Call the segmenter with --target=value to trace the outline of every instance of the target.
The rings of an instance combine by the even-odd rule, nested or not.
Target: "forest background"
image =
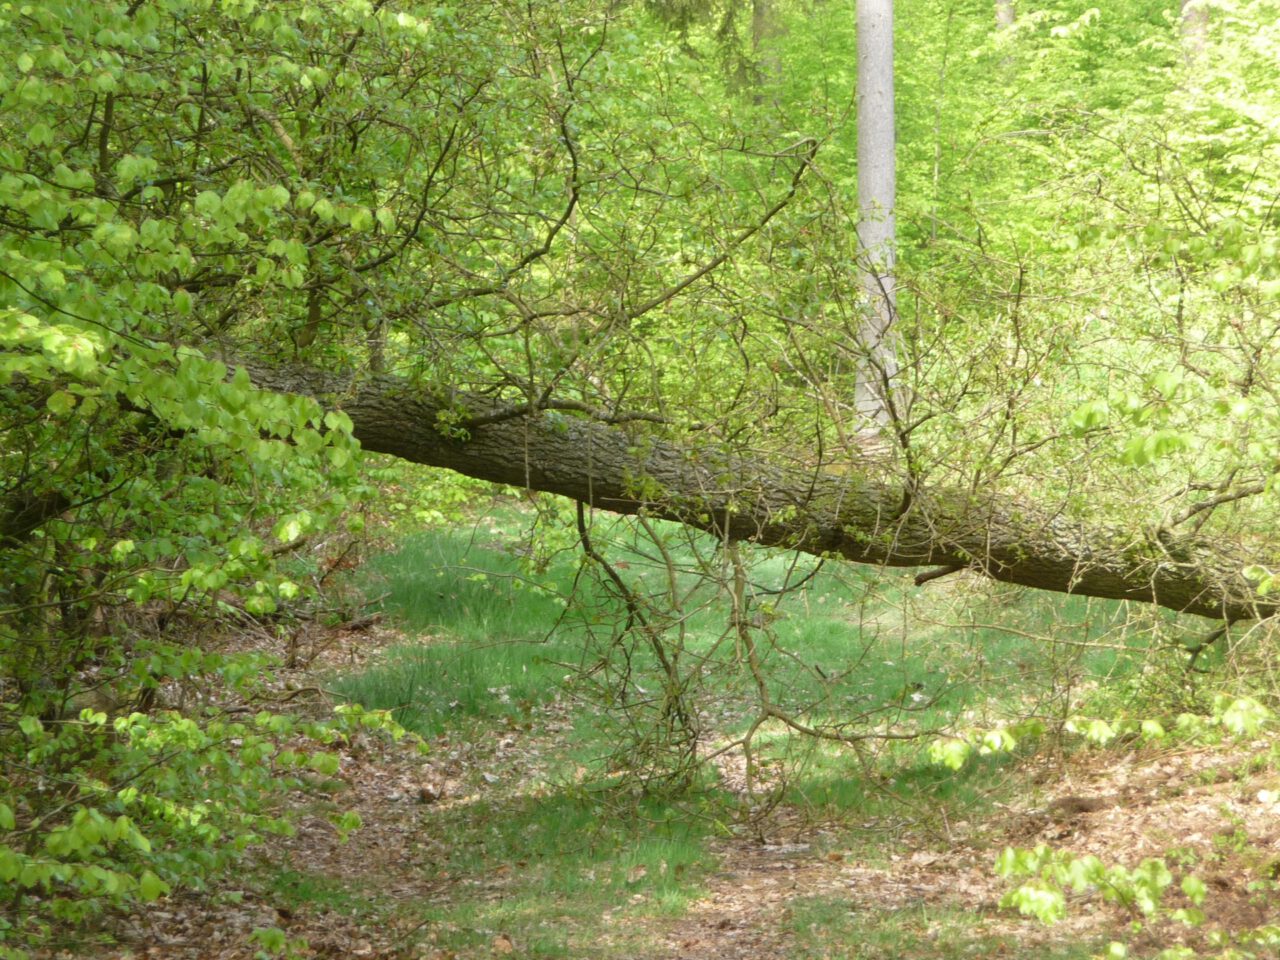
[[[280,805],[289,772],[334,773],[337,745],[361,730],[403,731],[391,714],[349,701],[334,720],[273,707],[259,696],[267,662],[208,638],[255,630],[284,641],[341,607],[334,591],[367,528],[391,509],[441,521],[486,489],[448,474],[420,476],[376,453],[544,494],[523,554],[529,575],[578,550],[568,609],[592,638],[579,664],[597,700],[623,716],[628,769],[645,790],[696,789],[710,741],[703,703],[733,672],[754,704],[733,742],[752,782],[757,739],[777,729],[848,746],[924,733],[885,721],[917,688],[884,691],[878,707],[850,716],[774,680],[790,653],[776,628],[817,563],[913,568],[917,588],[951,576],[1123,602],[1124,644],[1139,636],[1161,677],[1182,678],[1266,649],[1276,608],[1280,223],[1280,5],[1273,3],[899,1],[896,42],[896,256],[860,249],[855,5],[835,0],[483,3],[138,0],[0,5],[6,55],[0,63],[0,694],[0,879],[9,891],[0,951],[13,957],[128,906],[216,878],[267,833],[293,828]],[[1163,732],[1182,714],[1251,734],[1269,715],[1266,690],[1190,694],[1103,719],[1109,731]],[[1046,728],[1041,716],[936,730],[939,761],[957,768]],[[890,322],[868,328],[868,277],[890,276],[897,293]],[[622,540],[668,573],[661,587],[609,559]],[[711,642],[692,629],[692,609],[718,611]],[[887,577],[866,587],[868,604],[903,585]],[[1066,703],[1055,729],[1069,733],[1078,704]]]

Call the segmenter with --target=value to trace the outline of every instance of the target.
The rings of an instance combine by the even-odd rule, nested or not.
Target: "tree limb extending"
[[[476,478],[558,494],[619,514],[639,514],[679,521],[722,537],[892,567],[967,567],[1000,581],[1057,592],[1154,603],[1173,610],[1232,621],[1276,615],[1280,602],[1259,596],[1241,572],[1245,566],[1278,558],[1250,556],[1230,544],[1189,536],[1176,539],[1134,536],[1133,531],[1089,524],[1005,498],[930,487],[915,490],[906,512],[901,485],[870,473],[833,476],[768,463],[713,446],[683,445],[634,429],[551,412],[485,422],[495,403],[484,398],[452,396],[448,401],[392,376],[344,377],[312,368],[253,368],[249,374],[261,387],[313,396],[344,410],[353,420],[355,434],[365,449],[456,471]],[[448,423],[474,423],[465,436],[450,437]]]

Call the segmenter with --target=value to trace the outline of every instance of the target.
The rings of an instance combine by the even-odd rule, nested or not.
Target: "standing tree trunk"
[[[1208,11],[1204,4],[1204,0],[1181,0],[1180,11],[1184,58],[1188,66],[1194,66],[1204,51],[1208,29]]]
[[[893,41],[893,0],[857,0],[857,173],[860,222],[857,229],[862,290],[865,298],[864,318],[860,331],[863,365],[858,374],[857,405],[861,414],[872,424],[883,427],[893,419],[897,368],[892,332],[896,312],[895,269],[895,207],[896,185]]]
[[[752,56],[757,73],[756,82],[755,103],[761,103],[764,99],[763,88],[778,83],[782,76],[781,66],[776,50],[771,47],[769,41],[779,33],[775,19],[772,0],[752,0]]]
[[[771,99],[777,101],[777,84],[782,82],[782,62],[778,57],[777,45],[772,42],[783,32],[773,8],[773,0],[751,0],[751,87],[755,88],[751,98],[757,104],[763,104],[766,92],[772,89]]]
[[[1006,29],[1014,26],[1016,18],[1014,0],[996,0],[995,7],[996,24],[998,29]]]

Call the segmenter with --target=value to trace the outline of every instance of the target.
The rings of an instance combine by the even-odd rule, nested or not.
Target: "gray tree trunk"
[[[475,478],[563,495],[607,511],[672,519],[722,537],[892,567],[935,566],[971,569],[1003,582],[1064,593],[1147,602],[1206,617],[1239,620],[1280,613],[1280,598],[1259,598],[1240,572],[1250,563],[1280,567],[1280,556],[1246,556],[1229,544],[1157,533],[1136,540],[1132,529],[1119,530],[1072,520],[1062,509],[944,488],[920,488],[907,498],[901,483],[871,467],[863,474],[815,474],[710,445],[692,446],[639,434],[633,429],[551,411],[534,412],[474,396],[439,397],[386,374],[346,378],[311,368],[253,368],[250,375],[262,387],[319,397],[347,412],[364,449],[454,470]],[[446,437],[436,426],[461,416],[462,437]]]
[[[757,74],[757,90],[754,98],[756,103],[763,103],[764,95],[760,88],[778,84],[782,78],[782,68],[777,52],[772,42],[779,32],[772,0],[752,0],[752,28],[751,32],[752,54]]]
[[[859,339],[866,358],[858,376],[857,403],[860,413],[874,424],[884,426],[893,418],[897,362],[892,332],[897,310],[894,273],[896,264],[896,142],[894,113],[893,0],[857,0],[857,172],[860,222],[857,229],[862,288],[866,306]]]
[[[1209,14],[1203,0],[1181,0],[1180,11],[1184,56],[1188,65],[1193,66],[1203,53],[1207,40]]]
[[[1014,26],[1016,19],[1016,14],[1014,0],[996,0],[995,7],[996,23],[998,29],[1006,29]]]

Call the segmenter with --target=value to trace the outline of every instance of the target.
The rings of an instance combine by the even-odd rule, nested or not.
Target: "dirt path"
[[[771,844],[731,838],[712,845],[720,866],[702,882],[706,893],[677,916],[631,912],[622,900],[589,923],[584,936],[640,946],[627,954],[659,960],[793,960],[802,955],[793,912],[816,900],[868,922],[923,907],[968,918],[977,937],[1009,937],[1023,955],[1037,943],[1089,942],[1103,935],[1131,939],[1125,927],[1132,918],[1094,894],[1076,899],[1069,922],[1050,929],[996,908],[1007,883],[993,875],[994,854],[1005,844],[1030,847],[1042,842],[1111,863],[1136,864],[1142,857],[1178,857],[1177,866],[1194,866],[1213,892],[1203,931],[1241,929],[1277,920],[1280,910],[1255,892],[1280,873],[1280,781],[1270,765],[1255,763],[1263,744],[1241,744],[1165,751],[1090,753],[1024,773],[1029,795],[983,823],[959,825],[948,843],[904,833],[873,848],[874,861],[839,844],[851,834],[823,834],[798,819],[776,823]],[[524,955],[526,946],[497,929],[474,947],[449,947],[425,925],[426,909],[480,899],[502,903],[519,868],[496,863],[488,876],[451,875],[445,867],[457,838],[440,829],[439,811],[469,817],[472,804],[493,806],[533,795],[563,718],[549,718],[539,734],[526,727],[436,750],[425,757],[370,736],[343,749],[341,778],[347,786],[334,802],[360,813],[365,825],[344,844],[315,800],[301,797],[293,817],[297,835],[270,842],[257,875],[204,892],[181,892],[115,923],[116,947],[83,943],[60,957],[228,960],[255,956],[254,929],[279,928],[296,944],[297,958],[384,958],[388,960],[457,960]],[[1168,926],[1148,926],[1138,946],[1159,949],[1198,935]],[[829,956],[855,956],[856,944],[840,944]],[[912,956],[944,956],[932,947]]]
[[[694,904],[687,914],[662,932],[663,960],[784,960],[791,956],[791,939],[786,916],[793,899],[835,893],[842,889],[840,865],[817,858],[808,843],[764,845],[736,842],[719,845],[722,870],[713,878],[708,895]]]
[[[805,841],[769,844],[727,839],[713,846],[720,868],[705,881],[706,893],[678,917],[630,915],[621,905],[600,918],[600,937],[648,945],[642,956],[656,960],[794,960],[801,955],[791,911],[815,898],[847,903],[847,913],[871,920],[927,906],[968,915],[982,936],[1006,936],[1022,948],[1093,940],[1113,929],[1122,937],[1127,918],[1113,906],[1088,897],[1076,904],[1070,921],[1050,929],[996,908],[1005,884],[992,871],[995,850],[1006,841],[1027,847],[1043,841],[1115,862],[1135,863],[1138,856],[1166,854],[1175,840],[1198,857],[1219,906],[1205,930],[1250,926],[1273,920],[1276,911],[1247,892],[1280,851],[1275,808],[1257,801],[1255,785],[1238,780],[1219,755],[1189,751],[1180,756],[1062,771],[1062,785],[1078,790],[1046,805],[1015,811],[981,838],[960,838],[942,849],[905,846],[872,863]],[[273,861],[297,871],[297,883],[331,883],[335,902],[293,904],[286,884],[275,897],[223,888],[210,894],[184,893],[131,918],[118,929],[123,948],[78,951],[63,956],[152,957],[168,960],[227,960],[254,956],[249,934],[256,928],[277,927],[308,945],[298,957],[447,960],[524,955],[523,944],[498,935],[480,949],[457,951],[434,945],[410,905],[451,903],[459,896],[474,895],[478,881],[499,901],[509,876],[499,871],[487,881],[440,875],[449,838],[424,829],[426,815],[418,790],[440,771],[407,755],[359,747],[343,760],[351,789],[344,803],[361,812],[367,826],[342,845],[324,817],[300,814],[297,835],[274,846]],[[1152,951],[1186,940],[1185,928],[1151,927],[1142,935]],[[386,905],[375,924],[367,912],[342,910],[343,895]],[[1225,851],[1225,837],[1252,839],[1241,851]],[[1187,784],[1177,773],[1198,770],[1199,782]]]

